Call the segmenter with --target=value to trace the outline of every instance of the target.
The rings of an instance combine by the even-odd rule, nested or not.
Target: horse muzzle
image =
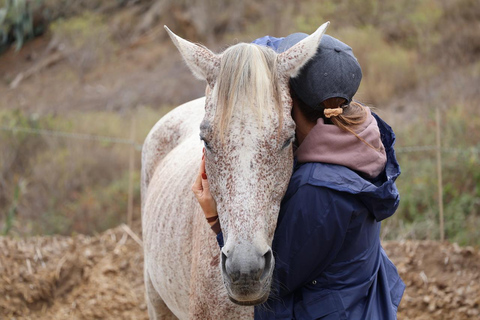
[[[240,244],[225,253],[222,251],[222,259],[221,263],[224,282],[230,299],[233,302],[240,305],[255,305],[263,303],[267,300],[270,290],[274,265],[273,251],[269,248],[266,253],[259,253],[252,244]]]

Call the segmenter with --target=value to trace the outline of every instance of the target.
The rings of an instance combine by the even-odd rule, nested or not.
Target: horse
[[[289,88],[289,78],[295,76],[314,55],[327,26],[328,21],[310,35],[283,53],[277,54],[272,49],[253,44],[239,43],[228,48],[222,54],[216,54],[205,47],[190,42],[176,35],[165,26],[167,32],[193,74],[207,83],[206,96],[186,103],[174,109],[156,123],[146,138],[142,152],[141,186],[144,257],[144,278],[150,319],[253,319],[253,306],[265,302],[270,293],[275,262],[271,247],[281,201],[291,176],[293,165],[292,142],[295,136],[295,124],[291,116],[291,98]],[[225,245],[220,249],[195,197],[190,189],[198,173],[202,148],[205,148],[206,171],[212,195],[216,202]]]

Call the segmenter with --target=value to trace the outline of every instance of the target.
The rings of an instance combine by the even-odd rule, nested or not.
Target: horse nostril
[[[241,277],[241,275],[240,271],[237,271],[229,273],[229,275],[233,283],[235,283],[239,281]]]
[[[272,267],[273,259],[273,257],[272,250],[270,249],[264,254],[263,259],[264,257],[264,268],[261,270],[262,272],[259,278],[260,280],[264,280],[269,274]]]
[[[268,258],[266,256],[268,255],[266,254],[258,258],[258,264],[257,268],[251,271],[251,273],[250,273],[252,278],[257,281],[260,280],[260,279],[263,274],[265,270],[266,262]]]
[[[238,270],[234,270],[233,266],[232,265],[232,259],[228,259],[228,258],[222,251],[222,258],[221,256],[222,262],[222,266],[223,272],[229,276],[233,283],[239,280],[240,278],[240,271]]]

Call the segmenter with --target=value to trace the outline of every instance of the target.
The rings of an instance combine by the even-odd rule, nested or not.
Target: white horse
[[[153,319],[253,319],[253,305],[263,303],[269,295],[274,265],[271,245],[281,201],[289,181],[293,167],[292,143],[295,131],[295,124],[291,117],[291,101],[288,82],[315,53],[328,21],[314,33],[283,53],[277,55],[272,49],[251,44],[240,43],[229,48],[221,54],[214,54],[206,48],[189,42],[175,35],[167,28],[168,33],[189,67],[196,76],[207,81],[206,97],[189,102],[175,109],[161,119],[147,136],[142,154],[142,221],[145,259],[144,270],[149,316]],[[216,201],[225,244],[221,251],[206,221],[198,203],[190,189],[198,173],[203,145],[206,149],[206,170],[212,194]]]

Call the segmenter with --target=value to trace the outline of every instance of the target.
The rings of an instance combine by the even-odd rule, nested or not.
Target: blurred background
[[[294,32],[312,33],[324,21],[331,21],[328,32],[352,47],[362,66],[364,77],[356,99],[374,108],[393,128],[397,135],[396,151],[403,172],[397,181],[402,200],[397,214],[383,224],[382,239],[445,239],[465,245],[480,245],[480,110],[478,100],[480,88],[480,2],[476,0],[304,0],[243,0],[158,0],[0,0],[0,234],[16,237],[51,234],[95,234],[125,222],[138,227],[140,216],[139,174],[141,145],[149,130],[160,117],[177,105],[203,95],[205,84],[192,76],[163,29],[163,24],[184,38],[201,43],[218,52],[235,43],[248,42],[265,35],[281,37]]]

